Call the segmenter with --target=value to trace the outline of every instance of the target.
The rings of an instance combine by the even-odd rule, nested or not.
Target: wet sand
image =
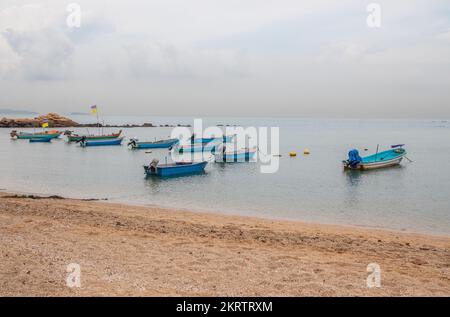
[[[313,224],[181,211],[156,207],[139,207],[108,203],[65,199],[58,197],[40,199],[5,193],[0,195],[0,296],[262,296],[450,296],[450,237],[445,237],[381,230]],[[70,288],[66,286],[67,266],[72,262],[81,266],[81,288]],[[381,268],[381,287],[368,288],[366,283],[368,263],[378,263]]]

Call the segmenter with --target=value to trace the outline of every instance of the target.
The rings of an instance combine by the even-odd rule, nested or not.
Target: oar
[[[406,156],[405,157],[410,163],[414,162]]]

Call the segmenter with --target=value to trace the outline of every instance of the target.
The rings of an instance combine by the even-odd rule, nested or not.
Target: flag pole
[[[100,135],[100,129],[99,120],[98,107],[96,107],[96,112],[97,120],[97,124],[99,133]]]

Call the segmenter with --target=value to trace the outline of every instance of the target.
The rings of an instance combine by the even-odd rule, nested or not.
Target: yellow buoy
[[[308,155],[310,154],[310,152],[308,148],[305,148],[303,152],[303,154]]]
[[[293,151],[289,153],[290,157],[294,157],[297,156],[297,153]]]

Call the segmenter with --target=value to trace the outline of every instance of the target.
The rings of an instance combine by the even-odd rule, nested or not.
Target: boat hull
[[[178,163],[165,165],[161,165],[157,166],[153,169],[148,166],[144,166],[145,171],[148,176],[154,176],[165,177],[185,175],[194,174],[203,172],[208,162],[204,161],[205,162],[191,163]]]
[[[40,138],[33,138],[29,139],[29,142],[32,143],[50,143],[52,139],[53,138],[38,137]]]
[[[354,168],[347,166],[343,166],[347,169],[360,170],[370,170],[383,168],[395,166],[400,164],[403,158],[397,158],[399,159],[394,159],[389,161],[381,162],[366,164],[360,164],[356,167]]]
[[[21,139],[26,140],[42,138],[47,139],[54,139],[58,138],[61,134],[62,133],[48,134],[30,134],[27,133],[23,134],[19,134],[15,136],[17,139]]]
[[[192,146],[182,146],[177,149],[178,152],[180,153],[184,153],[211,152],[215,150],[216,149],[216,145],[196,145]]]
[[[120,139],[108,140],[87,140],[83,142],[80,143],[82,147],[107,146],[119,146],[122,144],[123,138],[118,138]]]
[[[72,136],[68,136],[68,141],[71,142],[78,142],[82,140],[84,138],[87,140],[94,140],[92,141],[99,140],[107,140],[116,139],[120,137],[120,134],[112,134],[114,135],[95,136],[80,136],[76,135]]]
[[[247,162],[253,159],[256,153],[257,152],[243,152],[241,153],[228,153],[215,155],[215,161],[218,162],[228,163],[239,162]]]
[[[224,136],[221,138],[197,138],[193,140],[193,143],[202,143],[204,144],[214,142],[218,142],[216,141],[227,143],[231,142],[234,136]]]
[[[169,148],[178,142],[178,140],[176,139],[171,139],[173,140],[168,140],[164,142],[137,142],[133,144],[131,144],[132,149],[152,149],[165,148]]]

